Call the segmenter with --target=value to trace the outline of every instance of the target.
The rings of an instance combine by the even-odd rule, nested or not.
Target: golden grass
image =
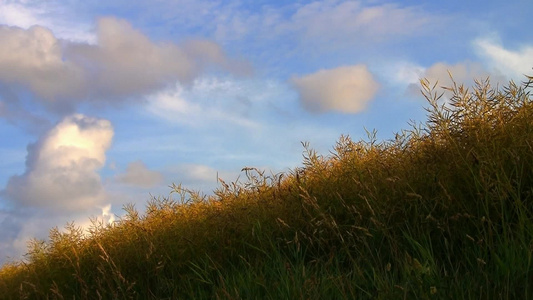
[[[9,264],[0,269],[0,294],[7,299],[171,299],[185,298],[246,299],[262,298],[266,299],[443,298],[479,298],[524,299],[533,297],[533,104],[528,90],[533,81],[531,76],[522,86],[512,83],[501,89],[491,88],[489,80],[480,81],[470,90],[454,83],[443,97],[438,87],[422,80],[422,91],[429,103],[427,124],[399,132],[393,140],[379,142],[371,131],[368,140],[355,142],[342,135],[329,156],[319,155],[304,142],[304,166],[286,174],[268,175],[254,168],[244,168],[245,182],[224,183],[209,197],[174,185],[170,196],[151,199],[143,216],[131,206],[125,206],[126,216],[113,225],[94,224],[88,237],[71,223],[64,234],[53,228],[48,242],[34,241],[28,252],[28,262]]]

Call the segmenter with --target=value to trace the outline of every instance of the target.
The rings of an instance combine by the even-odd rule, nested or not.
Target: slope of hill
[[[95,224],[88,236],[73,224],[65,231],[51,230],[49,241],[35,241],[28,251],[27,262],[9,264],[0,269],[0,294],[3,299],[355,299],[363,298],[402,299],[522,299],[533,298],[533,103],[529,91],[533,83],[533,77],[521,85],[512,83],[501,89],[491,88],[489,80],[479,81],[471,89],[455,84],[441,94],[435,85],[422,80],[422,90],[429,103],[427,123],[398,133],[393,141],[377,141],[373,132],[369,132],[369,140],[354,142],[348,137],[341,137],[329,156],[319,155],[305,144],[303,166],[287,174],[270,175],[253,168],[244,168],[245,182],[224,183],[210,198],[176,185],[169,197],[155,198],[148,202],[145,215],[141,215],[131,206],[125,206],[127,215],[114,225]]]

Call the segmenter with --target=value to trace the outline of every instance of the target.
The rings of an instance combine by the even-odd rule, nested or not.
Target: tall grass
[[[132,206],[125,206],[126,216],[112,226],[94,222],[88,236],[72,223],[63,231],[52,229],[48,241],[33,241],[24,262],[6,264],[0,271],[0,296],[5,299],[357,299],[533,299],[533,103],[529,92],[533,77],[521,85],[512,82],[500,89],[491,86],[489,80],[478,81],[470,90],[455,83],[443,90],[425,80],[421,81],[422,91],[429,103],[427,123],[398,133],[394,140],[378,141],[374,132],[369,132],[369,139],[356,142],[342,135],[329,156],[319,155],[305,143],[303,166],[286,174],[268,174],[253,168],[242,169],[246,180],[227,183],[221,180],[219,188],[209,197],[174,184],[170,196],[151,199],[143,216]]]

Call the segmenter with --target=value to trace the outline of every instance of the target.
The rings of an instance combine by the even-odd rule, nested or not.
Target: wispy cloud
[[[88,22],[83,22],[83,18],[78,14],[73,14],[67,7],[64,2],[54,1],[38,1],[16,0],[0,1],[0,24],[4,24],[27,29],[35,25],[39,25],[48,28],[53,31],[58,38],[77,42],[94,42],[96,37],[90,30],[92,25]]]
[[[250,80],[236,80],[232,78],[200,77],[187,87],[179,84],[149,96],[147,110],[157,116],[161,117],[169,122],[198,128],[215,126],[235,126],[250,130],[258,129],[261,125],[252,115],[253,108],[264,107],[269,100],[271,95],[277,87],[270,86],[266,83],[259,87],[257,82]],[[263,91],[258,94],[258,90]]]
[[[167,24],[173,27],[173,31],[177,36],[190,34],[191,32],[212,38],[228,48],[253,57],[263,63],[268,60],[280,60],[282,56],[295,57],[304,53],[328,53],[333,50],[352,51],[352,47],[371,46],[380,45],[384,42],[393,41],[401,41],[422,35],[431,36],[448,20],[447,16],[426,10],[428,5],[412,5],[387,1],[360,1],[346,0],[266,2],[259,4],[248,1],[181,1],[179,6],[173,1],[165,1],[149,2],[127,3],[141,8],[146,12],[142,21],[147,23],[154,22]]]
[[[346,43],[346,41],[354,41],[358,43],[366,43],[379,41],[388,38],[393,38],[401,36],[410,36],[427,30],[426,26],[438,20],[432,20],[430,15],[417,7],[405,7],[395,4],[386,4],[366,5],[360,1],[332,1],[313,2],[299,7],[290,20],[291,26],[286,26],[292,28],[307,40],[318,40],[339,43]]]
[[[533,45],[522,45],[520,48],[513,50],[505,48],[499,41],[497,37],[486,37],[477,39],[473,42],[475,49],[482,58],[486,61],[488,65],[512,79],[523,80],[523,75],[529,75],[533,74]]]
[[[221,6],[222,13],[218,14],[219,10],[213,10],[213,17],[207,20],[210,28],[215,28],[212,34],[216,40],[231,48],[235,44],[244,46],[256,55],[261,54],[255,59],[260,63],[270,62],[289,58],[309,61],[309,56],[322,56],[334,53],[346,55],[353,52],[355,47],[361,49],[371,49],[385,43],[403,41],[420,36],[430,36],[446,22],[445,16],[423,10],[423,6],[413,6],[401,4],[363,1],[348,1],[330,0],[328,1],[309,1],[291,2],[284,5],[265,5],[257,9],[250,9],[245,5]],[[269,47],[275,42],[277,47]]]
[[[38,19],[39,10],[32,8],[21,3],[14,2],[2,1],[0,4],[0,24],[8,24],[19,27],[26,28],[43,22],[39,17]]]

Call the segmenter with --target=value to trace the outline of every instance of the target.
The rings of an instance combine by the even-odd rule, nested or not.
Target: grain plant
[[[491,86],[489,79],[476,81],[474,86],[468,88],[457,83],[443,88],[426,80],[421,80],[421,92],[427,100],[427,122],[397,133],[394,139],[379,142],[374,131],[368,132],[368,138],[355,142],[347,136],[341,136],[329,155],[320,155],[303,142],[303,166],[283,174],[271,174],[255,168],[243,168],[243,180],[227,183],[222,180],[210,197],[175,184],[167,197],[154,197],[146,204],[146,212],[141,214],[131,205],[124,206],[125,216],[111,225],[94,222],[88,234],[74,224],[70,224],[63,230],[51,229],[48,241],[32,240],[24,261],[5,264],[0,271],[0,298],[5,299],[533,299],[533,103],[530,93],[533,77],[526,77],[525,83],[510,83],[502,88]]]

